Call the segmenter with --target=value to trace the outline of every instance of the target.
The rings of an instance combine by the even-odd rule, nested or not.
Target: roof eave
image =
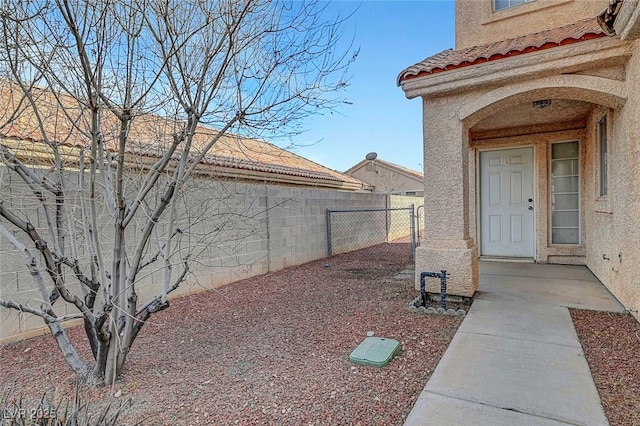
[[[460,63],[452,63],[444,67],[437,67],[428,71],[423,71],[416,73],[402,73],[399,77],[399,84],[405,81],[426,76],[454,70],[476,65],[515,57],[545,50],[559,47],[599,38],[606,37],[606,34],[602,33],[595,34],[589,33],[578,39],[572,38],[566,39],[559,43],[551,42],[546,43],[540,46],[533,46],[520,50],[511,51],[505,54],[497,53],[489,57],[479,57],[472,61],[464,61]]]
[[[419,174],[415,174],[410,173],[410,171],[398,166],[392,163],[382,160],[379,163],[379,164],[394,172],[402,175],[409,178],[422,181],[424,179],[423,175]]]
[[[372,160],[366,160],[366,159],[359,162],[345,171],[343,173],[348,175],[353,172],[359,169],[371,161]]]
[[[271,183],[321,188],[334,189],[353,191],[363,189],[364,185],[359,182],[354,182],[326,180],[305,177],[246,170],[223,166],[201,165],[196,170],[197,175],[212,176],[218,178],[224,178]]]
[[[489,84],[498,84],[516,79],[531,78],[551,72],[555,74],[575,72],[583,68],[594,65],[611,66],[624,64],[632,52],[629,43],[621,43],[618,38],[602,37],[595,39],[526,54],[454,69],[444,72],[423,75],[418,77],[402,81],[401,87],[408,99],[423,96],[447,95]]]
[[[396,173],[400,174],[409,178],[422,181],[423,179],[423,175],[416,171],[416,175],[411,173],[410,169],[405,169],[393,163],[379,159],[374,160],[363,160],[361,161],[344,172],[346,174],[350,174],[366,165],[368,163],[372,163],[377,165],[377,167],[383,167]]]
[[[353,191],[363,189],[366,185],[357,180],[349,181],[334,179],[323,179],[316,177],[308,177],[291,175],[283,173],[266,172],[257,170],[250,170],[237,167],[231,167],[201,163],[194,172],[199,175],[214,176],[218,178],[230,178],[242,180],[296,185]],[[0,137],[1,141],[9,146],[20,160],[35,164],[50,164],[51,154],[42,144],[32,140],[28,147],[23,145],[24,141],[12,138]],[[135,161],[129,165],[135,167],[151,167],[156,160],[152,157],[135,155]],[[66,146],[62,145],[58,147],[66,157],[79,158],[81,148],[74,146]],[[73,167],[75,163],[69,163],[69,167]]]

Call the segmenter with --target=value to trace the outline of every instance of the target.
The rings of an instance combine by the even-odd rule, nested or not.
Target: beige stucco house
[[[585,264],[637,318],[640,305],[640,126],[640,3],[636,0],[456,0],[456,48],[436,54],[400,72],[397,81],[408,98],[422,97],[424,132],[425,198],[425,235],[416,253],[416,271],[450,271],[449,291],[455,294],[472,296],[478,287],[478,258],[514,258],[542,263]]]
[[[374,153],[367,154],[370,159],[366,158],[345,171],[344,173],[368,184],[370,189],[374,192],[389,194],[409,196],[423,196],[424,192],[424,178],[422,173],[381,159]]]

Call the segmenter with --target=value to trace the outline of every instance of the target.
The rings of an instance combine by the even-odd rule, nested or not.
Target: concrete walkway
[[[609,425],[570,317],[567,307],[614,311],[623,311],[622,307],[608,291],[586,267],[482,261],[480,265],[480,284],[474,303],[405,422],[406,426],[429,425]]]

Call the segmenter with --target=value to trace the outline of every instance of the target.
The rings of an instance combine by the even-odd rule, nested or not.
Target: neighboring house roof
[[[407,80],[429,74],[433,74],[472,65],[511,57],[522,54],[556,47],[578,42],[606,36],[595,17],[568,25],[514,38],[479,46],[475,46],[457,51],[449,49],[432,56],[402,71],[397,78],[398,85]]]
[[[203,165],[211,166],[213,173],[243,179],[263,180],[316,186],[335,187],[354,190],[363,188],[365,184],[357,179],[333,170],[267,142],[226,133],[213,147],[202,161]],[[89,129],[88,118],[81,103],[69,96],[58,96],[58,101],[52,92],[40,89],[33,89],[33,97],[41,113],[42,128],[26,101],[21,102],[22,96],[14,82],[0,82],[0,101],[4,108],[0,110],[0,138],[17,141],[26,148],[27,141],[37,145],[48,139],[64,146],[79,148],[87,146]],[[181,123],[152,114],[144,114],[135,119],[129,133],[128,152],[141,157],[158,157],[162,153]],[[114,149],[119,128],[119,124],[108,114],[104,114],[103,125],[105,142],[108,148]],[[219,133],[214,129],[199,125],[194,136],[194,152],[204,146],[209,139]],[[17,107],[22,113],[16,117],[9,117]],[[57,103],[64,103],[64,110]],[[70,117],[65,116],[65,109]]]
[[[398,173],[402,174],[420,181],[421,183],[423,180],[423,174],[417,171],[389,162],[376,158],[378,159],[373,160],[377,166],[381,166]],[[349,174],[355,171],[368,164],[372,163],[372,160],[365,160],[367,159],[361,161],[344,172],[345,174]]]

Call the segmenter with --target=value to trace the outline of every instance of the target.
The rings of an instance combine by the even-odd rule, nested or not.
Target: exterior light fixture
[[[534,101],[533,103],[533,107],[536,108],[542,109],[547,107],[551,105],[552,101],[549,99],[545,99],[547,100],[542,100]]]

